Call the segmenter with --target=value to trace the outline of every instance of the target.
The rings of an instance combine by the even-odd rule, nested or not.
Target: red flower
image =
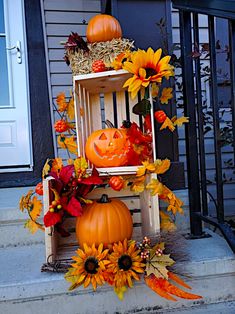
[[[82,207],[80,202],[73,196],[70,200],[66,209],[67,212],[71,215],[77,217],[77,216],[81,216],[82,214]]]
[[[48,211],[44,217],[44,223],[45,227],[48,227],[53,226],[59,222],[63,221],[62,220],[62,216],[61,213],[56,212],[52,212]]]

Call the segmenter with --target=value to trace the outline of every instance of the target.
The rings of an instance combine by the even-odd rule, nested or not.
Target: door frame
[[[30,107],[33,157],[33,171],[12,172],[6,173],[0,173],[0,188],[7,187],[28,186],[37,184],[41,179],[41,174],[43,166],[47,158],[54,158],[53,134],[51,121],[50,106],[47,71],[43,30],[40,0],[24,0],[26,35],[28,66],[29,87]]]

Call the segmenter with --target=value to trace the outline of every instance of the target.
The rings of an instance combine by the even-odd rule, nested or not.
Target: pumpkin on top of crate
[[[103,194],[100,199],[95,201],[91,204],[87,204],[83,209],[83,215],[77,219],[76,228],[76,233],[79,244],[83,247],[83,244],[91,245],[94,243],[98,246],[101,242],[106,246],[125,239],[131,239],[133,227],[132,217],[128,208],[123,202],[118,199],[109,199],[107,194]]]
[[[103,62],[102,71],[109,70],[114,59],[123,52],[134,50],[134,42],[128,39],[122,37],[122,29],[117,19],[110,15],[104,14],[98,14],[91,18],[91,19],[88,23],[86,35],[87,38],[87,42],[80,36],[76,33],[72,32],[65,43],[63,42],[65,49],[65,54],[64,59],[69,66],[71,67],[73,75],[86,74],[99,71],[94,70],[94,66],[92,67],[95,61]]]

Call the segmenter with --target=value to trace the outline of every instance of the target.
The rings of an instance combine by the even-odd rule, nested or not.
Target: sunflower
[[[162,49],[158,49],[155,53],[152,48],[148,48],[147,52],[143,50],[139,50],[136,52],[132,53],[131,62],[128,61],[123,63],[123,69],[127,70],[128,72],[133,73],[133,77],[130,78],[124,83],[123,88],[128,87],[128,91],[131,92],[131,97],[134,98],[138,92],[140,90],[141,86],[146,87],[151,83],[149,82],[154,82],[161,83],[163,77],[169,79],[169,77],[174,75],[173,66],[169,64],[171,56],[166,56],[161,59]]]
[[[111,66],[116,70],[122,69],[124,62],[132,60],[131,59],[131,53],[128,49],[127,51],[121,53],[117,55],[117,56],[112,63]]]
[[[109,249],[103,250],[103,244],[99,245],[98,249],[95,248],[95,244],[92,245],[92,247],[88,247],[85,243],[84,246],[84,250],[80,249],[77,250],[77,256],[73,256],[72,259],[76,262],[70,265],[73,267],[69,269],[65,276],[66,280],[72,283],[70,290],[72,290],[83,284],[84,284],[84,288],[88,287],[91,282],[94,290],[96,290],[97,285],[101,285],[105,282],[103,274],[106,269],[106,265],[110,263],[107,259],[105,259],[108,253]]]
[[[127,238],[123,242],[115,243],[113,246],[113,252],[109,255],[110,263],[108,266],[108,272],[112,273],[114,277],[113,278],[113,283],[115,288],[119,289],[125,286],[131,287],[133,286],[132,279],[140,280],[139,273],[144,273],[145,269],[145,265],[142,260],[139,254],[141,252],[136,247],[135,241],[127,242]]]

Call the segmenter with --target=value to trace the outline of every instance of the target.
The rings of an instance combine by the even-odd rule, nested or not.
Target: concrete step
[[[142,282],[137,283],[126,294],[124,301],[120,302],[109,286],[99,287],[95,293],[90,289],[86,289],[80,288],[72,292],[67,291],[69,285],[63,278],[63,274],[53,273],[41,273],[40,268],[45,259],[44,254],[44,246],[40,244],[23,247],[0,249],[0,263],[1,267],[0,286],[0,313],[9,314],[17,313],[22,314],[56,313],[60,314],[107,313],[168,313],[171,311],[181,313],[182,310],[189,310],[185,313],[194,313],[189,311],[193,308],[198,310],[211,304],[218,303],[223,307],[228,308],[226,302],[235,301],[235,258],[224,239],[214,233],[211,238],[196,240],[188,240],[186,249],[189,253],[191,260],[182,264],[185,273],[190,273],[190,277],[187,281],[193,288],[193,293],[202,295],[204,299],[195,301],[181,300],[176,302],[172,302],[162,299],[152,291]],[[216,313],[231,313],[229,312],[213,312]],[[208,313],[199,311],[195,313]]]
[[[38,232],[34,235],[31,234],[28,229],[24,229],[24,225],[28,218],[27,213],[22,213],[19,209],[19,201],[22,195],[25,195],[31,187],[20,187],[18,188],[1,188],[0,191],[0,247],[6,247],[13,246],[26,245],[40,243],[44,243],[44,236],[43,232]]]

